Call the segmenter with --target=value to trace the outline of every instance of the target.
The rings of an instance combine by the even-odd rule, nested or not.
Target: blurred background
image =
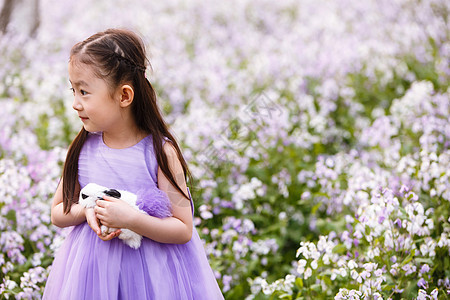
[[[71,46],[97,32],[116,26],[133,30],[144,39],[152,67],[146,71],[158,94],[160,107],[180,145],[196,181],[190,183],[196,209],[195,222],[220,285],[227,299],[355,299],[447,297],[450,290],[449,152],[450,2],[443,0],[370,0],[228,1],[224,2],[171,0],[163,1],[99,1],[0,0],[0,249],[0,298],[39,299],[54,255],[67,232],[50,225],[50,203],[61,173],[67,147],[82,125],[73,109],[67,66]]]

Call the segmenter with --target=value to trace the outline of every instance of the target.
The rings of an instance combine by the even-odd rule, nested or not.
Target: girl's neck
[[[116,132],[103,132],[102,134],[103,142],[109,147],[115,149],[121,149],[130,147],[135,145],[148,135],[147,133],[143,132],[137,128],[133,130],[123,130]]]

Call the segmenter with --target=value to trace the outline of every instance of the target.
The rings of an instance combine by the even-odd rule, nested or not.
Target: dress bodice
[[[153,145],[153,140],[151,135],[147,136],[136,144],[130,147],[122,149],[114,149],[107,146],[103,140],[102,133],[89,133],[86,141],[80,153],[78,165],[78,176],[81,189],[91,182],[110,188],[125,190],[136,193],[141,189],[157,188],[157,174],[158,166]],[[162,143],[166,142],[163,139]]]

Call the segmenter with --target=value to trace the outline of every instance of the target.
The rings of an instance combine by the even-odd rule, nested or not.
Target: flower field
[[[180,145],[196,180],[190,184],[195,206],[195,222],[225,299],[450,299],[450,2],[446,0],[278,1],[236,0],[219,2],[170,0],[164,1],[60,1],[40,0],[40,28],[31,36],[23,29],[27,18],[19,12],[14,15],[5,34],[0,35],[0,221],[0,299],[40,299],[54,255],[69,229],[61,230],[50,224],[50,205],[61,173],[67,147],[82,125],[73,109],[67,66],[70,46],[94,33],[110,27],[125,27],[137,31],[144,39],[152,66],[147,73],[158,94],[161,109]]]

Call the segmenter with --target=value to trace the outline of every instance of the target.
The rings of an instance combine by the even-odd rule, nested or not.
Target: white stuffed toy
[[[80,191],[79,204],[87,208],[92,208],[96,206],[96,200],[103,199],[103,196],[109,196],[120,199],[128,204],[137,210],[146,213],[137,206],[137,196],[130,192],[121,190],[111,189],[98,185],[94,183],[89,183]],[[126,244],[135,249],[139,248],[141,244],[142,236],[128,229],[121,229],[121,233],[118,237],[123,240]],[[105,225],[101,225],[101,231],[103,235],[106,235],[113,232],[118,229],[113,228],[109,228]]]

